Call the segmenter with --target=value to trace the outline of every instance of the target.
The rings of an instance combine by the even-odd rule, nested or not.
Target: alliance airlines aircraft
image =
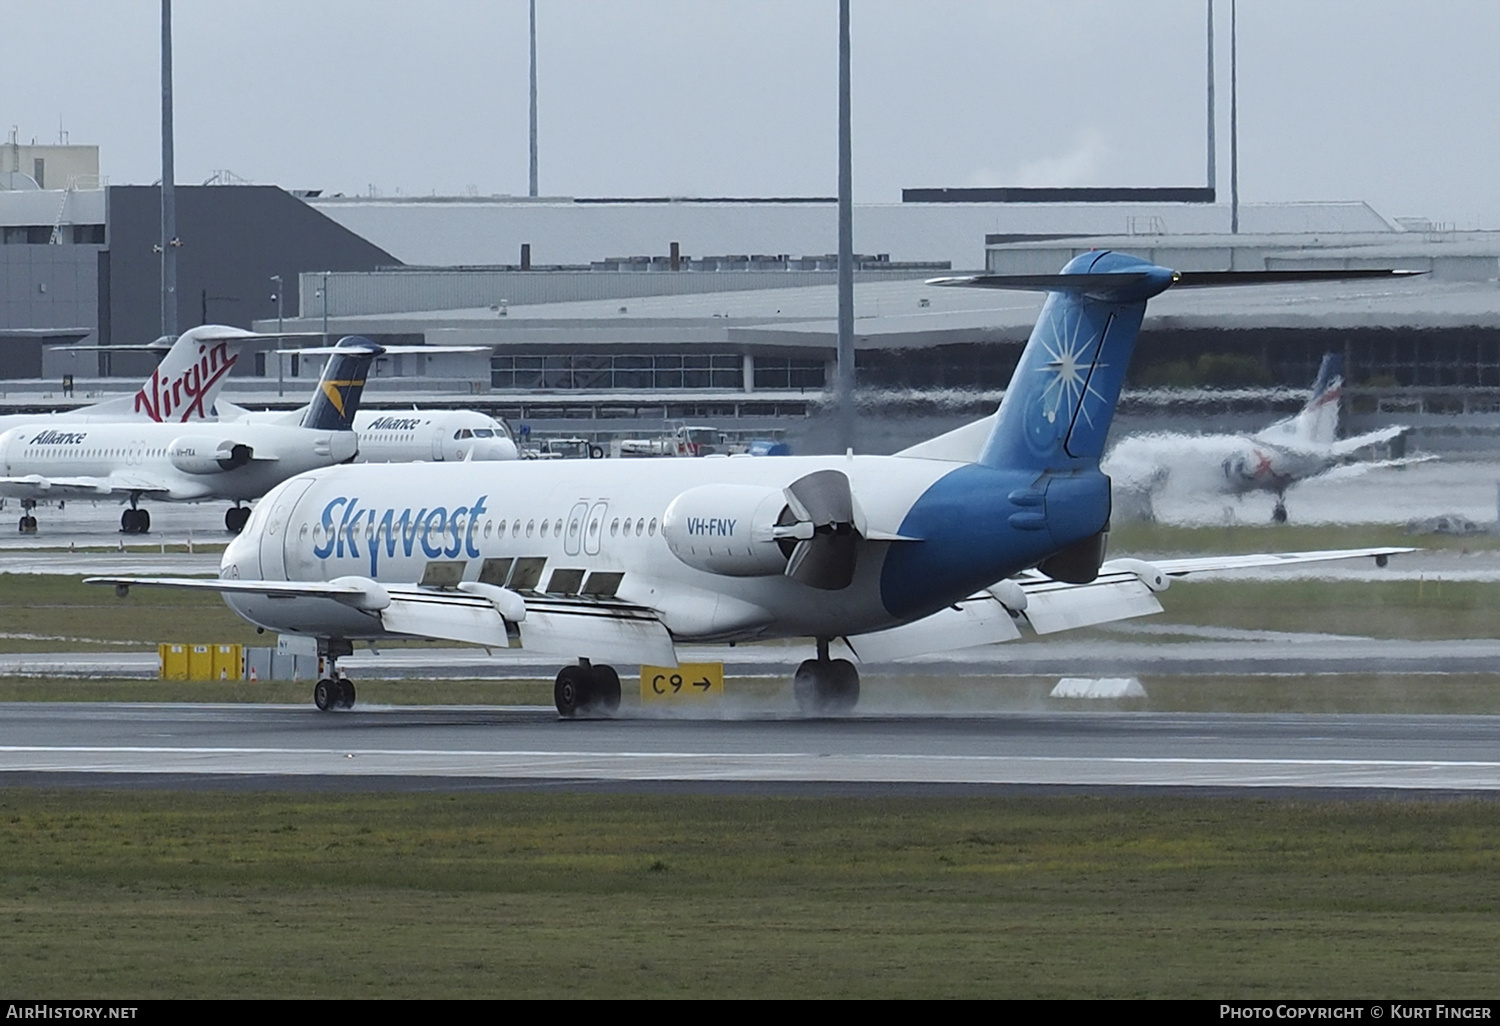
[[[424,410],[414,407],[409,410],[362,410],[355,416],[354,429],[359,438],[358,462],[474,461],[518,459],[519,452],[504,423],[473,410]],[[227,402],[220,402],[221,419],[271,423],[295,423],[306,410],[286,412],[253,412]],[[385,346],[386,355],[412,354],[425,355],[480,352],[488,348],[481,346]],[[306,357],[331,353],[327,347],[307,347],[277,351],[279,355],[294,354]]]
[[[217,590],[242,617],[269,630],[315,637],[321,653],[336,661],[357,641],[420,636],[576,658],[557,674],[554,696],[562,716],[617,708],[621,681],[610,663],[676,664],[676,642],[811,637],[817,652],[797,669],[793,692],[807,711],[850,709],[858,699],[859,679],[853,661],[830,657],[839,638],[861,659],[882,659],[1014,639],[1021,622],[1042,633],[1161,610],[1154,596],[1174,576],[1198,570],[1351,555],[1386,556],[1397,549],[1147,563],[1103,560],[1111,487],[1098,462],[1148,299],[1175,285],[1206,283],[1121,253],[1093,252],[1076,258],[1058,275],[940,279],[936,283],[1032,289],[1050,293],[991,429],[971,462],[935,457],[939,445],[895,455],[677,460],[339,466],[293,478],[269,493],[222,556],[220,578],[92,578],[125,594],[133,584]],[[352,705],[354,687],[333,668],[313,694],[320,709]]]
[[[354,417],[354,430],[360,443],[355,462],[378,463],[429,461],[480,461],[517,459],[519,451],[504,423],[475,410],[437,410],[414,408],[407,410],[359,410]],[[223,420],[256,423],[295,423],[306,411],[255,413],[221,400],[219,406]]]
[[[1149,512],[1154,495],[1173,479],[1197,491],[1239,496],[1258,491],[1275,493],[1272,520],[1277,524],[1286,522],[1285,492],[1294,484],[1344,466],[1356,472],[1428,461],[1431,456],[1350,462],[1362,451],[1395,440],[1411,429],[1395,425],[1343,440],[1336,439],[1343,386],[1341,355],[1325,354],[1309,400],[1300,412],[1251,435],[1142,434],[1125,438],[1115,445],[1102,465],[1117,489],[1139,495],[1143,509]]]
[[[38,500],[121,496],[130,502],[121,519],[122,532],[149,532],[149,512],[137,506],[144,496],[163,501],[233,500],[224,522],[231,531],[241,529],[250,514],[240,503],[263,495],[269,488],[300,472],[351,460],[358,447],[351,424],[371,361],[383,350],[365,339],[346,338],[325,368],[312,404],[297,425],[239,424],[197,421],[187,426],[177,421],[84,421],[15,427],[0,434],[0,495],[21,499],[20,532],[35,533],[38,524],[32,512]]]

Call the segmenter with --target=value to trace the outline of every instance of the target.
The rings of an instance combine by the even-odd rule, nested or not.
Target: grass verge
[[[1493,951],[1500,942],[1500,825],[1494,803],[1145,798],[797,798],[592,794],[326,795],[0,790],[0,973],[8,991],[39,997],[604,997],[608,996],[829,997],[1487,997],[1494,993]]]

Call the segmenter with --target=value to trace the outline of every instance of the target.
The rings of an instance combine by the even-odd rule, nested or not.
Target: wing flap
[[[987,596],[976,596],[917,621],[897,627],[846,638],[848,644],[862,662],[882,662],[910,656],[917,656],[1016,640],[1022,635],[1010,615],[999,602]]]
[[[1021,585],[1027,594],[1027,604],[1024,615],[1037,634],[1046,634],[1162,612],[1162,607],[1150,589],[1135,576],[1121,577],[1111,576],[1086,585],[1072,585],[1060,588],[1033,588],[1025,584]]]

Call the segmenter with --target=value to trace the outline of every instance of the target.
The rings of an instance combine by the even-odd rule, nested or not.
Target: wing
[[[48,477],[40,475],[29,475],[20,477],[0,477],[0,494],[12,497],[31,499],[76,499],[99,498],[111,496],[148,495],[181,498],[177,490],[160,481],[141,477],[129,477],[114,475],[107,477]]]
[[[334,600],[377,617],[385,633],[481,645],[493,649],[519,649],[531,654],[558,655],[571,659],[591,651],[607,651],[621,662],[638,662],[666,666],[678,665],[670,633],[653,610],[617,600],[526,595],[495,586],[465,582],[456,589],[425,588],[413,585],[385,585],[368,578],[349,576],[321,582],[180,578],[94,577],[84,583],[113,585],[122,596],[132,587],[161,587],[285,598],[318,598]]]
[[[1410,548],[1376,548],[1200,557],[1150,561],[1119,559],[1104,563],[1095,581],[1080,586],[1055,581],[1032,569],[918,621],[895,628],[845,638],[861,662],[884,661],[1020,639],[1023,624],[1038,636],[1162,612],[1156,593],[1166,590],[1172,579],[1196,574],[1364,557],[1383,563],[1389,556],[1414,551]]]

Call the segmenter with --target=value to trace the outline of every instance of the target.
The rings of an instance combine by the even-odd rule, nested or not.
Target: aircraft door
[[[565,528],[564,543],[564,551],[568,556],[578,556],[582,549],[582,542],[586,525],[585,520],[590,505],[586,502],[578,502],[572,508],[568,516]]]
[[[431,441],[432,449],[432,459],[438,463],[445,460],[443,431],[441,427],[433,424]]]
[[[291,521],[291,516],[298,502],[313,484],[312,480],[293,479],[281,490],[270,496],[270,508],[266,510],[264,501],[255,512],[264,514],[266,518],[260,531],[261,545],[260,559],[262,577],[269,580],[286,579],[288,562],[296,560],[295,547],[299,541],[298,526]],[[246,525],[247,534],[254,530],[254,523]]]
[[[589,509],[586,520],[583,546],[585,554],[592,555],[598,555],[600,551],[602,536],[604,532],[604,524],[608,506],[608,502],[597,502]]]

